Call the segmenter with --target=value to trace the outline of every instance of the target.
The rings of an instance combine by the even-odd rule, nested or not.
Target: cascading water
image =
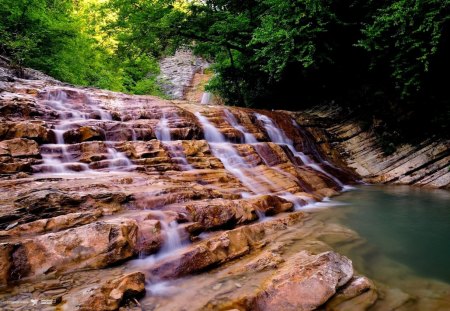
[[[302,160],[303,164],[325,175],[334,181],[339,187],[344,188],[345,186],[340,180],[320,167],[318,164],[313,161],[306,155],[302,152],[297,151],[294,146],[292,140],[288,138],[284,132],[274,124],[274,122],[268,117],[264,115],[256,113],[257,118],[263,125],[272,142],[280,144],[286,145],[293,154]]]
[[[43,163],[33,166],[34,172],[45,173],[74,174],[81,171],[86,172],[92,172],[88,165],[84,163],[76,161],[70,151],[70,145],[66,143],[64,136],[66,132],[76,129],[81,126],[94,122],[100,117],[100,121],[105,121],[112,122],[113,118],[109,112],[101,108],[87,96],[83,101],[75,103],[71,102],[67,93],[61,89],[48,94],[45,100],[45,104],[57,111],[59,116],[59,122],[55,124],[53,130],[57,144],[45,144],[41,146],[41,152]],[[109,145],[107,148],[107,159],[109,163],[107,167],[112,170],[125,168],[132,165],[131,161],[122,153],[115,150],[111,143],[107,142]]]
[[[193,168],[188,162],[184,154],[182,147],[173,143],[172,141],[169,123],[169,119],[167,118],[165,113],[163,113],[162,117],[158,123],[156,127],[155,133],[158,140],[162,141],[166,147],[171,158],[173,160],[177,161],[179,166],[181,170],[192,170]],[[178,118],[177,114],[172,113],[172,118]]]
[[[313,204],[314,200],[308,197],[297,195],[288,191],[284,191],[276,193],[273,191],[276,187],[271,180],[254,172],[253,167],[247,163],[243,157],[241,157],[235,148],[215,126],[204,116],[197,112],[195,114],[199,121],[204,131],[205,138],[208,142],[215,157],[220,159],[226,170],[232,173],[246,187],[255,194],[275,194],[293,203],[296,209],[300,209],[302,205],[308,204]],[[275,125],[271,119],[264,115],[256,114],[257,119],[261,121],[269,136],[272,142],[285,146],[307,166],[312,168],[333,180],[338,185],[342,187],[344,186],[338,179],[322,169],[319,165],[315,163],[307,156],[301,152],[296,151],[291,140]],[[225,110],[226,119],[230,125],[239,130],[245,135],[247,132],[237,121],[235,117],[227,110]],[[267,166],[279,174],[293,180],[298,180],[293,176],[276,167],[269,166],[266,161]],[[252,195],[243,191],[242,195],[244,198]],[[260,155],[263,161],[265,161],[264,157]],[[258,150],[256,143],[255,149]]]
[[[157,261],[162,259],[168,256],[185,245],[182,240],[180,233],[180,229],[176,220],[170,219],[164,212],[157,210],[153,210],[152,214],[157,217],[161,226],[161,230],[164,234],[163,244],[157,254],[146,257],[139,255],[140,259],[136,260],[134,263],[140,267],[143,265],[152,265]]]
[[[205,117],[198,112],[195,113],[203,129],[205,138],[208,142],[214,155],[219,159],[220,159],[226,170],[230,172],[241,181],[243,185],[244,185],[255,194],[261,194],[270,192],[270,186],[271,182],[264,177],[255,175],[252,171],[252,166],[247,163],[243,157],[242,158],[232,144],[228,142],[223,134]],[[247,193],[243,193],[244,197],[248,195]]]
[[[242,133],[244,137],[244,143],[250,144],[258,142],[254,135],[248,132],[243,126],[239,124],[236,118],[228,109],[224,109],[224,112],[227,120],[229,124]]]

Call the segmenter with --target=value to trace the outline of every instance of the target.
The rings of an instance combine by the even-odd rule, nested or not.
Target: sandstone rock
[[[21,225],[16,226],[11,229],[6,228],[4,231],[0,231],[0,237],[5,236],[17,236],[41,233],[46,232],[57,231],[74,227],[87,224],[95,221],[101,216],[101,212],[97,210],[93,212],[74,213],[58,216],[52,218],[46,219],[42,219],[31,222]]]
[[[91,126],[81,126],[81,127],[64,132],[64,142],[70,144],[78,143],[88,141],[103,140],[105,139],[105,135],[103,130],[97,127]]]
[[[360,176],[371,182],[404,184],[438,188],[450,188],[450,172],[448,172],[448,162],[450,158],[450,144],[448,140],[440,141],[429,139],[413,144],[406,144],[399,146],[395,152],[389,155],[384,153],[377,137],[370,130],[366,130],[361,127],[358,121],[349,116],[343,111],[335,107],[328,107],[324,106],[307,112],[294,114],[299,123],[308,123],[308,130],[313,133],[316,140],[323,141],[320,145],[323,151],[332,158],[334,163],[342,163],[340,169],[345,166],[351,168]],[[337,173],[335,170],[330,172]]]
[[[99,285],[86,288],[76,294],[72,294],[72,298],[68,303],[68,307],[72,310],[88,311],[86,310],[107,311],[118,310],[121,305],[132,299],[138,299],[145,294],[145,275],[140,272],[135,272],[123,276],[119,278],[106,281]]]
[[[256,310],[296,310],[313,310],[324,304],[326,301],[336,293],[337,289],[345,284],[351,279],[353,272],[351,261],[345,257],[332,252],[328,252],[315,255],[303,251],[291,258],[275,275],[265,286],[263,291],[256,298]]]
[[[352,310],[359,311],[368,310],[376,301],[378,297],[377,292],[375,286],[371,280],[366,277],[362,276],[354,276],[346,285],[337,292],[335,296],[326,303],[325,309],[330,311],[332,310],[339,311]]]
[[[252,250],[262,247],[265,243],[264,238],[271,233],[285,229],[289,224],[291,225],[300,221],[306,216],[302,213],[292,213],[285,217],[276,220],[272,222],[260,223],[239,227],[235,229],[224,232],[205,241],[202,241],[188,248],[174,257],[169,258],[149,267],[149,277],[159,279],[163,279],[177,277],[203,270],[214,265],[222,264],[246,254]]]
[[[250,204],[242,200],[236,202],[219,200],[213,200],[204,202],[192,204],[187,204],[185,207],[187,212],[190,216],[191,221],[199,223],[204,229],[214,229],[222,227],[231,227],[237,224],[245,223],[257,219],[254,207]]]
[[[34,141],[29,139],[21,138],[16,138],[14,139],[6,140],[0,142],[0,152],[5,155],[8,155],[12,157],[36,157],[40,155],[38,144]]]
[[[159,220],[147,219],[148,220],[139,221],[139,226],[138,235],[137,239],[136,252],[142,255],[149,255],[158,251],[163,243],[163,239],[161,231],[161,225]]]
[[[74,270],[89,268],[102,268],[118,261],[126,259],[134,255],[137,238],[137,223],[133,220],[122,220],[118,219],[94,223],[55,233],[51,233],[14,243],[2,243],[2,249],[10,250],[1,258],[12,258],[8,273],[8,277],[1,280],[3,284],[7,282],[37,275],[46,274],[57,271]]]
[[[277,196],[271,195],[264,195],[248,200],[256,206],[257,210],[261,211],[267,215],[272,215],[277,214],[283,212],[292,211],[294,204],[284,199]]]
[[[12,123],[6,122],[0,125],[0,139],[7,139],[22,138],[31,139],[41,143],[49,142],[52,136],[47,128],[45,123],[41,122],[30,122],[24,121],[22,122]]]

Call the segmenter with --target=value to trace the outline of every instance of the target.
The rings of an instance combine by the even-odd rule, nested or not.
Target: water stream
[[[318,216],[329,221],[336,221],[356,231],[365,242],[362,246],[349,248],[342,245],[335,245],[337,251],[346,254],[351,258],[355,258],[355,265],[358,270],[376,279],[382,275],[383,280],[392,281],[386,263],[390,261],[398,263],[410,270],[408,274],[441,280],[450,284],[450,270],[448,266],[450,259],[450,192],[442,190],[431,190],[421,189],[405,186],[366,186],[344,194],[337,199],[345,205],[321,211]]]
[[[61,90],[49,93],[46,97],[44,102],[50,107],[56,110],[59,115],[59,121],[54,126],[53,133],[55,134],[56,144],[45,144],[41,146],[43,164],[34,165],[34,171],[41,173],[60,174],[73,175],[80,171],[92,173],[91,168],[85,163],[80,162],[75,159],[70,152],[70,148],[71,144],[67,143],[64,135],[71,130],[75,130],[98,120],[112,122],[113,119],[110,112],[100,107],[88,97],[86,96],[81,100],[71,100],[66,92]],[[125,154],[116,150],[112,142],[106,141],[106,168],[110,171],[120,171],[132,167],[132,163]],[[133,134],[133,140],[137,139],[133,128]]]

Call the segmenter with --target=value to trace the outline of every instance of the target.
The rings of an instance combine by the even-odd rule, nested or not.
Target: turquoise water
[[[334,207],[325,212],[333,219],[357,232],[367,243],[372,248],[368,255],[367,249],[355,248],[352,252],[367,252],[360,255],[368,260],[374,256],[382,256],[406,266],[417,275],[450,283],[450,192],[442,190],[427,190],[404,186],[364,186],[335,198],[346,205]]]

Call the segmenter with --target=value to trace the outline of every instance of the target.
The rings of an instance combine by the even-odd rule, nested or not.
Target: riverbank
[[[228,310],[290,310],[326,308],[333,310],[370,307],[380,301],[386,306],[398,297],[383,296],[387,291],[377,288],[371,280],[355,272],[351,261],[318,238],[326,236],[353,240],[355,236],[339,233],[351,231],[315,220],[306,210],[328,204],[328,200],[358,183],[358,177],[345,164],[322,152],[309,132],[286,112],[257,110],[161,99],[149,96],[134,96],[89,88],[79,88],[29,73],[28,79],[19,79],[9,68],[3,68],[1,72],[0,125],[0,225],[1,309],[16,310],[18,305],[27,310],[115,310],[119,309]],[[193,289],[172,294],[173,287]]]

